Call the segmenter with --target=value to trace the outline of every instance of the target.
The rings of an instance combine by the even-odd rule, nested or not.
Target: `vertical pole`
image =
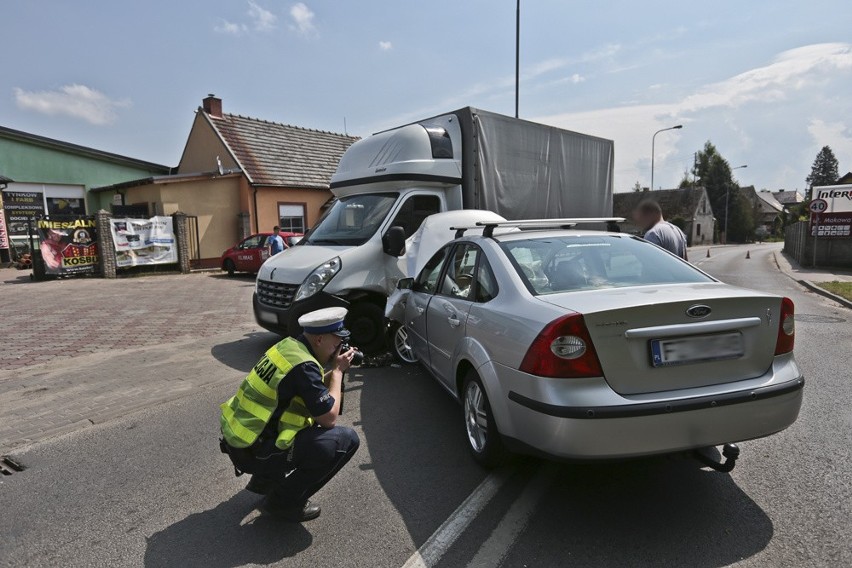
[[[817,250],[818,238],[820,213],[814,213],[814,230],[813,253],[813,258],[812,267],[815,268],[817,267]]]
[[[516,58],[515,65],[515,118],[519,118],[519,74],[520,32],[520,0],[517,0],[516,15],[516,45],[515,54]]]
[[[729,203],[729,193],[730,185],[726,183],[726,193],[725,212],[724,235],[724,243],[722,244],[727,244],[728,230]]]
[[[650,190],[653,191],[655,190],[654,183],[654,179],[655,149],[655,139],[657,132],[652,137],[652,150],[651,154],[652,158],[651,163],[651,185]]]

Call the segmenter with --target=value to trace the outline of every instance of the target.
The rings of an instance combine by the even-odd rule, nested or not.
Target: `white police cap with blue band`
[[[344,326],[344,320],[347,314],[347,310],[342,307],[331,307],[310,312],[305,314],[298,318],[298,323],[302,327],[304,332],[313,335],[334,334],[340,337],[347,337],[351,334]]]

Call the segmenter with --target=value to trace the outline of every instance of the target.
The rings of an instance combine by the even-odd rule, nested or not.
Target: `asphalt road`
[[[343,422],[355,426],[363,442],[354,460],[316,497],[324,512],[318,520],[302,525],[280,523],[255,511],[259,497],[241,490],[245,478],[237,478],[217,446],[217,405],[229,396],[249,367],[275,339],[271,334],[226,335],[221,343],[195,350],[198,371],[221,377],[193,394],[24,449],[16,454],[28,469],[0,479],[0,566],[310,566],[643,566],[852,566],[852,483],[849,349],[852,345],[852,312],[806,290],[778,271],[771,258],[778,245],[751,246],[748,261],[743,247],[714,248],[707,259],[703,249],[692,253],[699,266],[725,281],[790,296],[797,305],[797,357],[807,377],[805,401],[798,423],[777,436],[741,444],[742,456],[731,475],[707,471],[686,458],[659,458],[623,463],[575,466],[520,459],[495,472],[482,471],[467,457],[458,407],[418,368],[363,369],[350,376]],[[165,355],[185,346],[162,346]]]

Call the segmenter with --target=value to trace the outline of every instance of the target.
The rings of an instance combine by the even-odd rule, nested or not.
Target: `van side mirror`
[[[398,281],[396,288],[399,290],[408,290],[412,288],[414,283],[414,278],[408,277],[407,278],[403,278]]]
[[[391,226],[382,238],[383,252],[391,256],[397,257],[402,256],[405,252],[405,232],[403,228],[399,226]]]

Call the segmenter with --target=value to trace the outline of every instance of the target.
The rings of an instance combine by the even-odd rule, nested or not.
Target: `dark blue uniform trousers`
[[[270,500],[283,507],[303,505],[309,498],[317,492],[350,460],[359,447],[360,441],[356,432],[348,427],[338,426],[328,429],[314,425],[297,433],[293,446],[287,450],[281,450],[276,447],[273,440],[265,440],[254,451],[249,463],[237,464],[243,471],[272,482],[274,489],[269,495]]]

